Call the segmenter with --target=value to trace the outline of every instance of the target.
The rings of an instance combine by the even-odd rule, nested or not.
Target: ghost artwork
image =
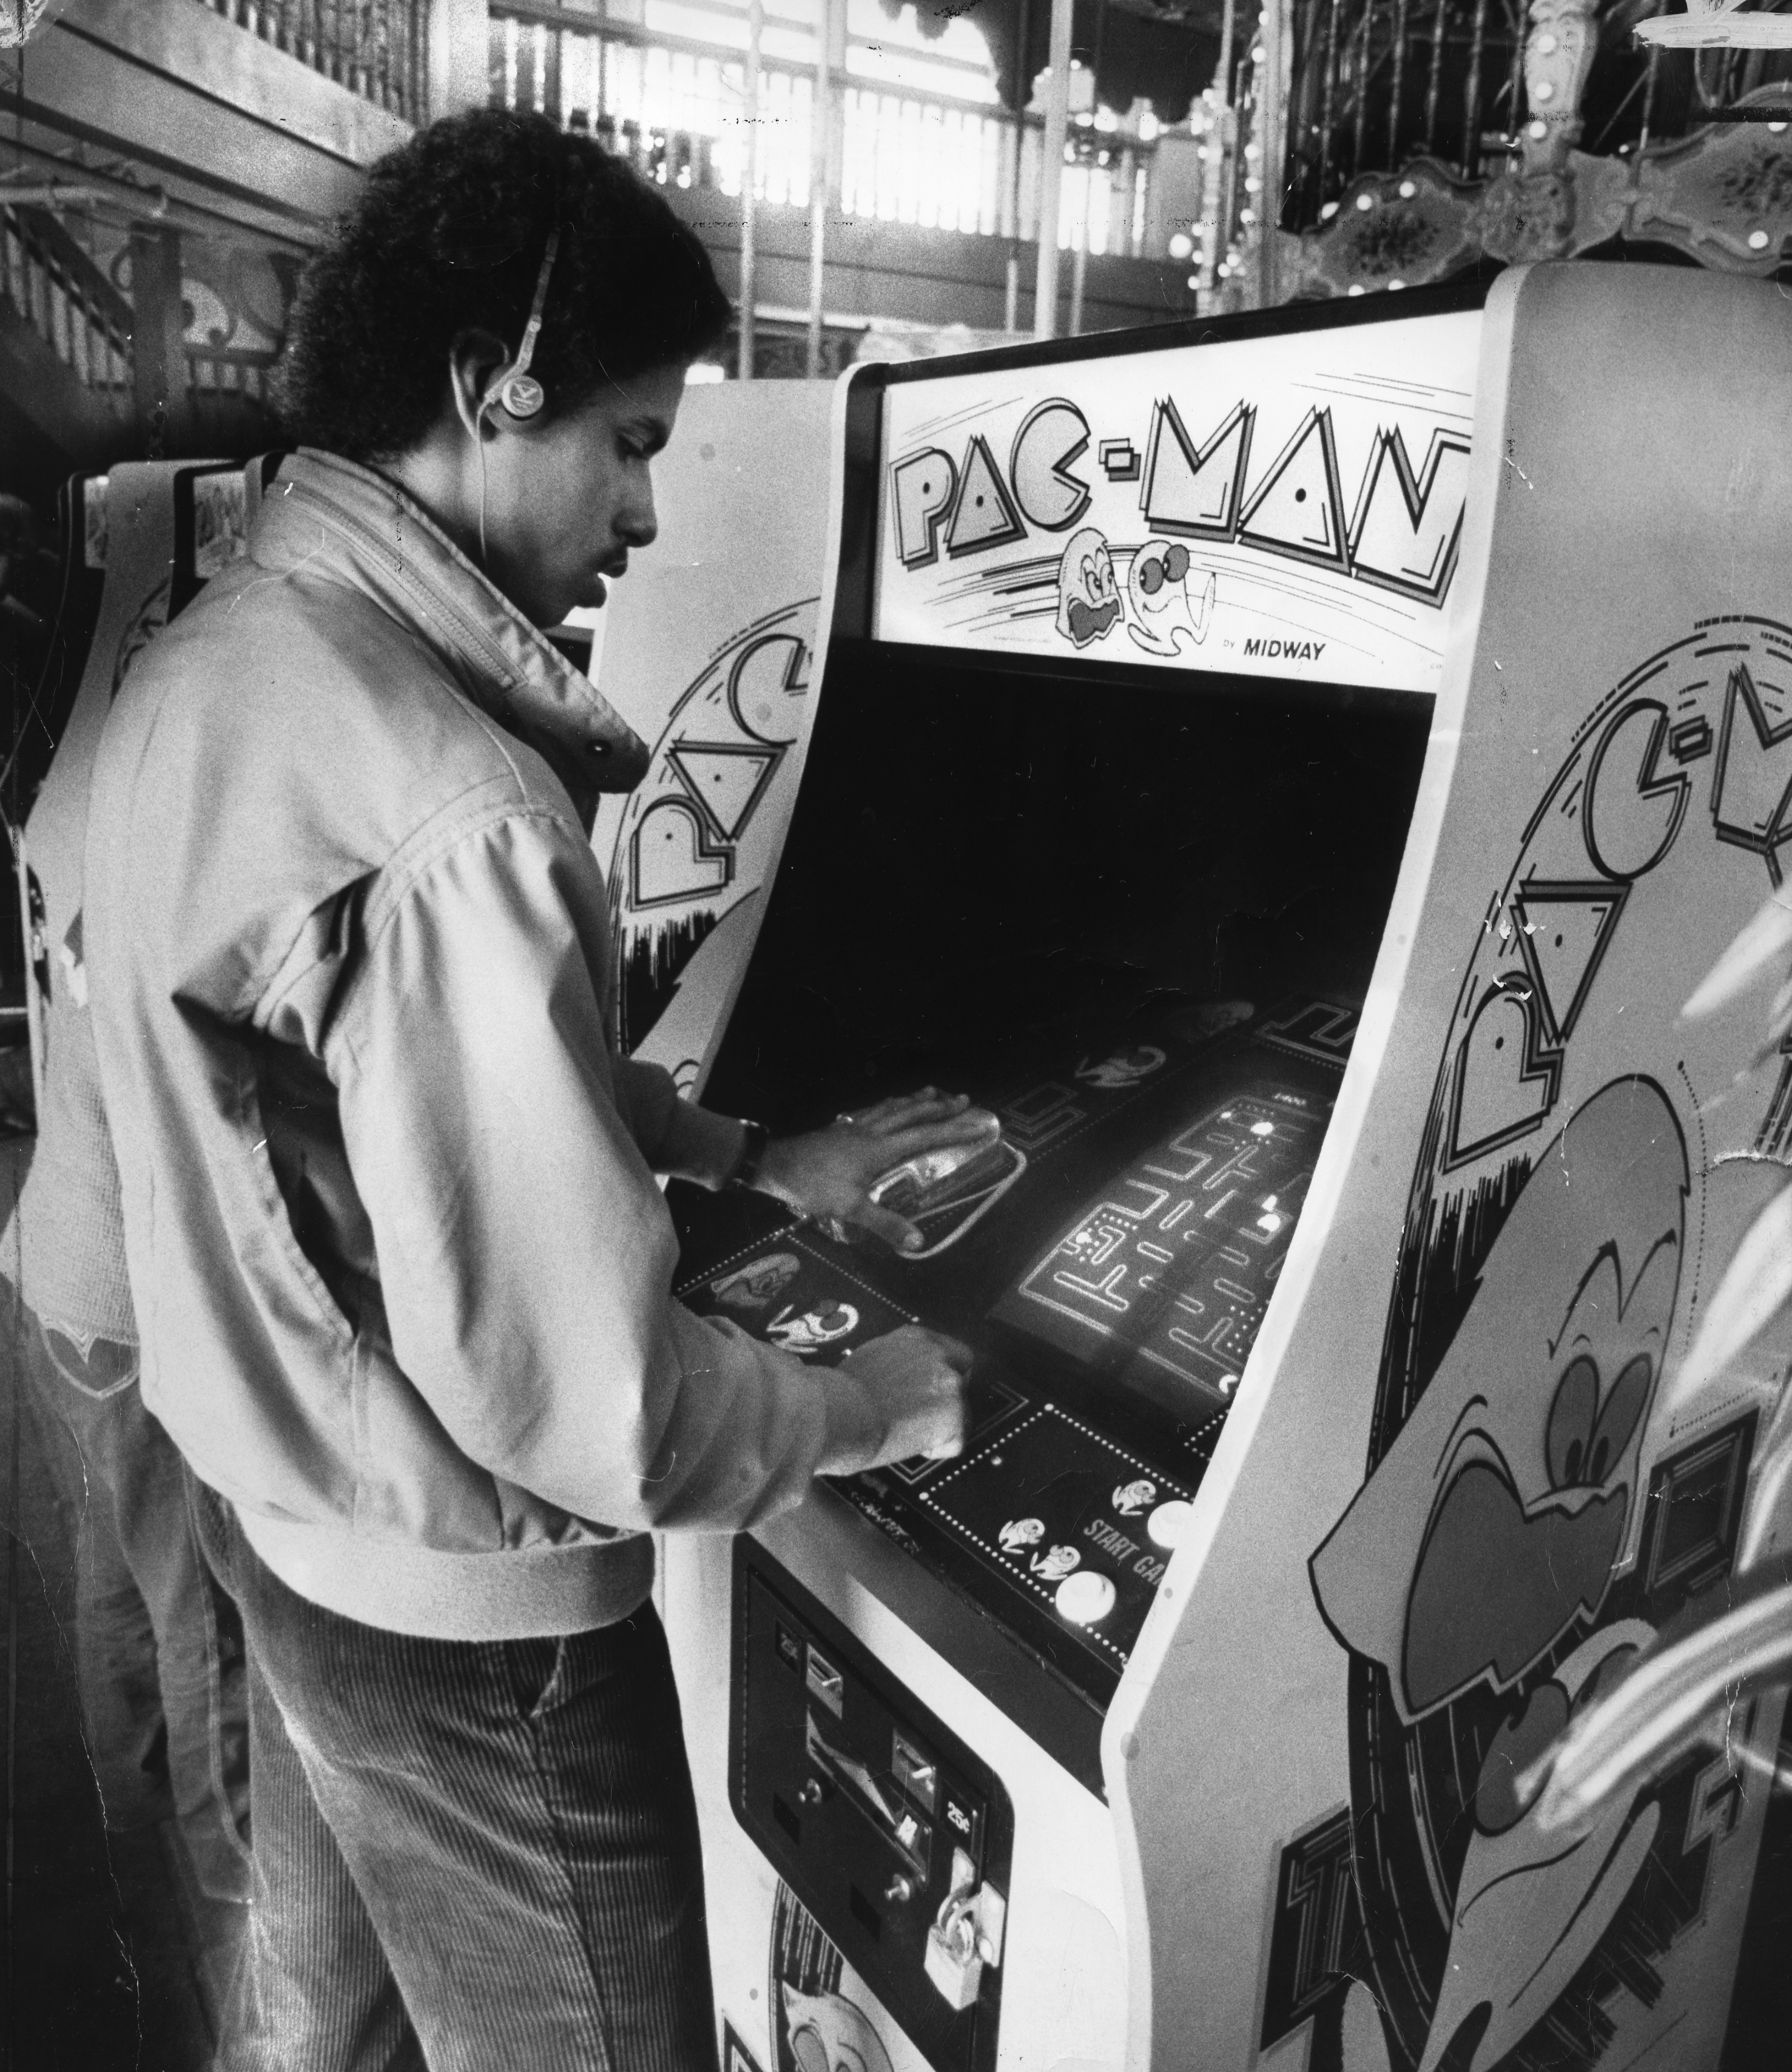
[[[1142,1044],[1095,1061],[1085,1059],[1076,1067],[1075,1076],[1084,1083],[1105,1091],[1116,1091],[1132,1086],[1160,1069],[1167,1062],[1167,1054],[1157,1046]]]
[[[859,1324],[859,1311],[851,1304],[824,1301],[806,1313],[793,1315],[788,1307],[767,1326],[767,1336],[787,1351],[804,1358],[849,1337]]]
[[[1310,1565],[1313,1589],[1326,1622],[1348,1648],[1382,1666],[1399,1718],[1410,1728],[1480,1686],[1512,1696],[1512,1711],[1484,1760],[1473,1801],[1475,1826],[1453,1904],[1449,1955],[1420,2071],[1486,2072],[1547,2011],[1613,1921],[1646,1855],[1657,1811],[1621,1799],[1589,1831],[1542,1836],[1515,1782],[1591,1695],[1652,1633],[1635,1619],[1593,1631],[1548,1677],[1525,1686],[1573,1626],[1597,1618],[1639,1513],[1639,1456],[1671,1328],[1682,1263],[1688,1168],[1683,1134],[1668,1100],[1650,1080],[1615,1080],[1584,1104],[1534,1166],[1486,1260],[1473,1302],[1410,1416]]]
[[[1079,650],[1106,636],[1120,616],[1121,608],[1111,554],[1103,534],[1091,527],[1076,532],[1067,545],[1059,565],[1057,631]]]
[[[1046,1529],[1043,1521],[1034,1516],[1007,1522],[1000,1530],[999,1537],[1003,1550],[1011,1554],[1017,1554],[1028,1546],[1036,1544],[1043,1539]]]
[[[1182,647],[1198,646],[1205,641],[1215,597],[1215,578],[1210,571],[1194,566],[1186,545],[1153,538],[1134,553],[1127,571],[1127,630],[1132,642],[1150,654],[1173,658]]]
[[[797,1275],[801,1264],[795,1254],[778,1252],[762,1256],[711,1284],[711,1293],[718,1302],[730,1309],[750,1312],[767,1307]]]
[[[1032,1556],[1029,1564],[1030,1571],[1043,1582],[1050,1583],[1061,1581],[1080,1564],[1081,1556],[1079,1548],[1067,1544],[1055,1544],[1042,1555]]]
[[[1113,1509],[1117,1515],[1129,1518],[1139,1516],[1153,1504],[1157,1493],[1156,1484],[1149,1479],[1141,1478],[1115,1489],[1112,1494]]]
[[[854,2002],[836,1992],[804,1993],[787,1983],[779,1984],[791,2053],[799,2072],[893,2072],[889,2052],[865,2013]]]

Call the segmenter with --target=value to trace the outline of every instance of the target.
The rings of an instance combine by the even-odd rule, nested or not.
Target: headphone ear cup
[[[538,416],[545,404],[545,393],[541,384],[531,375],[519,373],[508,376],[497,388],[499,403],[512,417],[523,421]]]

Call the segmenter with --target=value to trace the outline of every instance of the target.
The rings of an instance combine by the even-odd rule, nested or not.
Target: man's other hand
[[[944,1094],[930,1086],[914,1094],[886,1099],[816,1132],[772,1141],[766,1149],[754,1184],[802,1215],[854,1225],[902,1251],[919,1250],[925,1240],[907,1218],[870,1201],[870,1190],[885,1174],[912,1159],[952,1145],[994,1144],[1001,1134],[998,1120],[987,1111],[971,1107],[968,1096]]]
[[[830,1448],[817,1466],[817,1473],[839,1476],[918,1456],[948,1459],[962,1451],[965,1429],[964,1380],[972,1361],[970,1349],[954,1338],[919,1326],[906,1326],[857,1347],[840,1371],[865,1388],[885,1415],[885,1437],[877,1445],[857,1441]]]

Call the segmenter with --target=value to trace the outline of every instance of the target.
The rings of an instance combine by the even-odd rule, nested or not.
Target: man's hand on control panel
[[[878,1181],[905,1162],[952,1147],[993,1145],[1000,1136],[1000,1123],[988,1111],[971,1108],[968,1096],[945,1094],[929,1087],[914,1095],[891,1097],[813,1133],[767,1142],[750,1183],[803,1215],[857,1226],[902,1251],[917,1251],[925,1244],[923,1235],[907,1218],[871,1200],[871,1190]]]
[[[854,1350],[841,1367],[885,1414],[885,1435],[881,1444],[853,1442],[831,1447],[817,1466],[818,1474],[845,1475],[918,1456],[944,1460],[962,1451],[965,1431],[964,1380],[972,1363],[972,1350],[960,1342],[921,1326],[904,1326]]]

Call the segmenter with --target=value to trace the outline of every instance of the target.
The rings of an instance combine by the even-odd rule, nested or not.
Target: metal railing
[[[1792,80],[1792,51],[1670,51],[1637,43],[1635,25],[1667,9],[1667,0],[1573,0],[1544,10],[1525,0],[1297,0],[1281,228],[1300,232],[1330,221],[1345,190],[1365,174],[1397,175],[1422,158],[1468,182],[1515,171],[1543,125],[1587,155],[1623,158],[1687,138],[1764,88]],[[1584,55],[1563,62],[1570,39],[1584,36]],[[1792,0],[1777,0],[1761,11],[1787,11]]]
[[[604,32],[565,27],[530,11],[492,7],[490,15],[489,94],[493,105],[543,111],[572,128],[588,131],[658,184],[738,195],[744,168],[745,66],[740,51],[688,39],[655,38],[609,25]],[[909,86],[895,89],[838,75],[841,211],[846,215],[1026,240],[1035,236],[1043,121],[983,101]],[[1090,251],[1140,256],[1155,145],[1151,137],[1089,125],[1077,130],[1060,213],[1060,243],[1071,247],[1085,235]],[[798,61],[767,54],[760,61],[755,199],[806,208],[813,162],[814,72]]]
[[[427,120],[428,0],[201,0],[212,11],[280,49],[354,94],[414,124]]]
[[[1292,228],[1319,220],[1320,213],[1361,171],[1395,171],[1419,153],[1449,164],[1463,179],[1478,177],[1489,150],[1503,154],[1515,133],[1525,31],[1523,0],[1306,0],[1295,10],[1293,83],[1288,116],[1289,166],[1283,224]]]

